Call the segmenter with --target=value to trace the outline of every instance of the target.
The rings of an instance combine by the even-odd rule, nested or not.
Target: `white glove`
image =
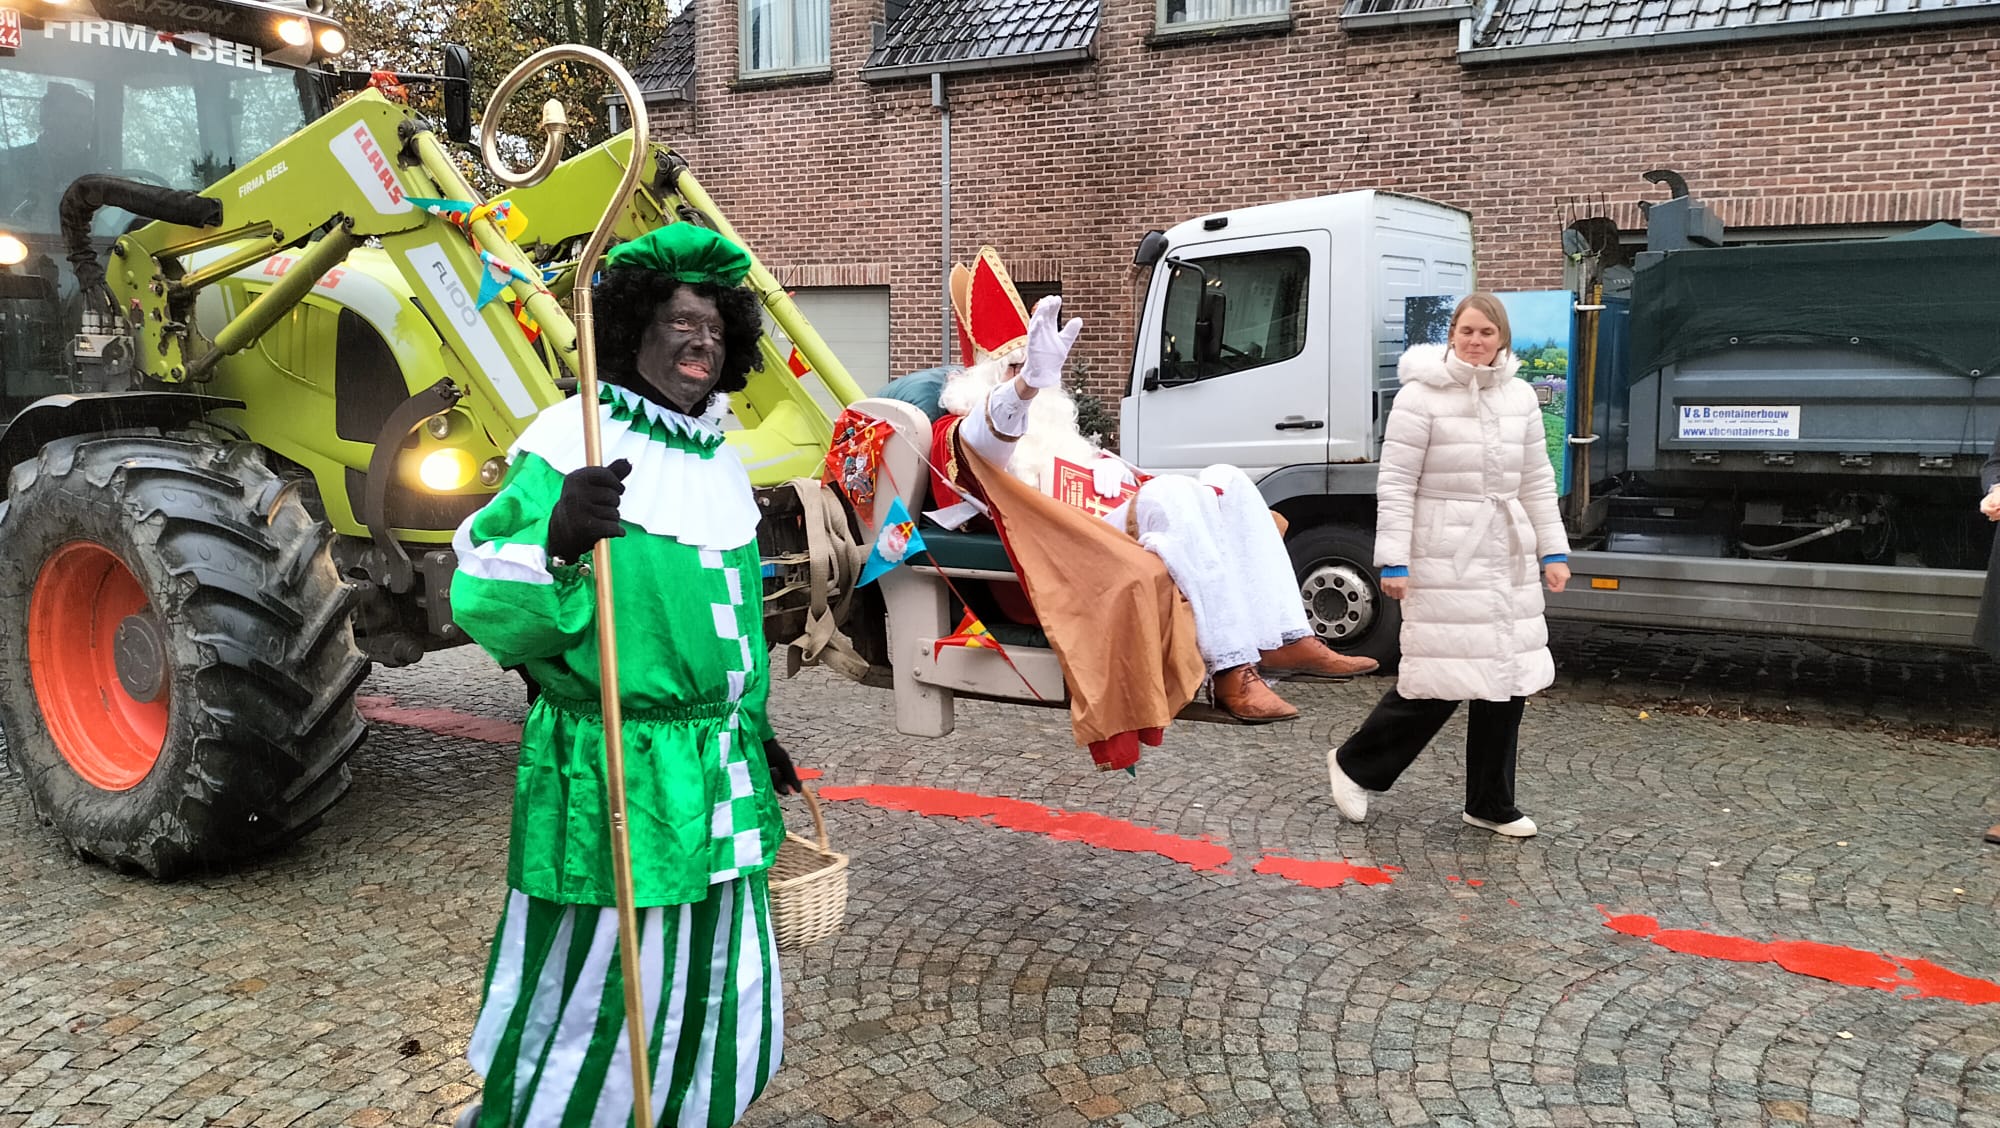
[[[1073,318],[1058,331],[1056,327],[1061,305],[1060,295],[1051,295],[1039,301],[1032,312],[1028,327],[1026,348],[1020,376],[1029,386],[1039,389],[1059,386],[1066,358],[1082,328],[1081,319]]]
[[[1098,496],[1104,498],[1117,497],[1127,483],[1128,478],[1124,464],[1118,459],[1102,454],[1092,463],[1093,487]]]

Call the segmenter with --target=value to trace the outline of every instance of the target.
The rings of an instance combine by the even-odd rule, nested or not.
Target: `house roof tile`
[[[647,102],[685,100],[691,98],[695,71],[695,9],[692,1],[671,19],[660,41],[631,71]]]
[[[1839,30],[1842,23],[1862,18],[1878,19],[1938,13],[1962,17],[2000,19],[2000,0],[1491,0],[1474,38],[1474,50],[1590,44],[1602,50],[1604,40],[1662,35],[1679,32],[1744,31],[1766,33],[1781,29],[1798,33]]]
[[[1100,0],[912,0],[888,25],[879,46],[869,55],[864,70],[919,68],[929,64],[960,63],[977,60],[1003,65],[1008,60],[1030,61],[1035,56],[1059,52],[1082,52],[1092,47],[1099,20]]]

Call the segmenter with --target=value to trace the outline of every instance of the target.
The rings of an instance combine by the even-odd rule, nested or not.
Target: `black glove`
[[[527,703],[530,707],[537,701],[541,693],[541,688],[538,682],[529,672],[525,664],[504,667],[509,671],[518,675],[524,684],[526,691]]]
[[[763,743],[774,791],[781,795],[799,793],[802,787],[801,780],[788,752],[774,737]]]
[[[623,481],[632,468],[627,460],[620,459],[608,467],[583,467],[565,476],[559,497],[550,517],[545,547],[551,557],[573,564],[581,561],[601,539],[625,536],[625,531],[619,521],[619,499],[624,491]]]

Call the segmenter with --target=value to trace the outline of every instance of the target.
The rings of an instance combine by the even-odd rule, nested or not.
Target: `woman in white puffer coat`
[[[1531,386],[1518,378],[1505,309],[1493,294],[1475,293],[1458,303],[1446,345],[1417,345],[1405,351],[1398,368],[1402,384],[1387,423],[1379,469],[1376,555],[1384,594],[1404,601],[1399,678],[1355,734],[1328,755],[1333,797],[1344,816],[1357,823],[1365,818],[1369,792],[1385,792],[1442,727],[1461,700],[1470,700],[1464,822],[1511,837],[1533,836],[1536,825],[1514,806],[1514,783],[1518,728],[1527,697],[1553,682],[1540,581],[1559,593],[1568,580],[1567,551],[1539,403]]]

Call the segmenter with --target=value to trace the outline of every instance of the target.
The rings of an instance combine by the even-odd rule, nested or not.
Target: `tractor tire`
[[[1400,659],[1401,604],[1382,594],[1373,560],[1373,536],[1368,530],[1343,524],[1321,524],[1295,531],[1286,543],[1312,628],[1327,645],[1342,654],[1376,659],[1382,673],[1394,672]]]
[[[255,446],[143,433],[65,437],[13,468],[0,514],[0,730],[41,816],[85,859],[165,880],[197,868],[221,867],[291,842],[313,829],[351,784],[346,761],[367,734],[353,699],[370,666],[353,641],[352,594],[331,562],[329,528],[309,515],[298,489],[266,468]]]

